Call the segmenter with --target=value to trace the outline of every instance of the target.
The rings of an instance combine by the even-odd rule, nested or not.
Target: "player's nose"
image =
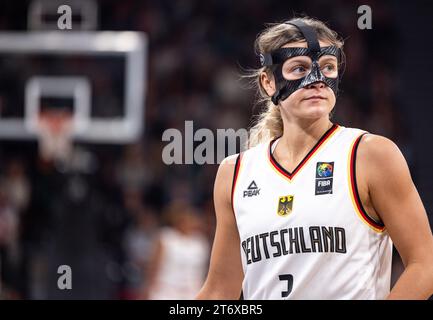
[[[312,88],[320,89],[318,88],[323,88],[327,85],[322,81],[316,81],[318,82],[314,82],[308,85],[307,86],[308,89],[314,89]]]

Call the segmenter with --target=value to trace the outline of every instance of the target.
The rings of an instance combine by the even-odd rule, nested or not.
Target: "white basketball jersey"
[[[150,299],[155,300],[187,300],[194,299],[203,284],[208,263],[209,249],[209,244],[205,237],[200,234],[185,235],[174,229],[170,228],[163,228],[160,235],[162,246],[162,255],[155,285],[150,292]]]
[[[390,290],[392,242],[383,224],[370,218],[362,207],[356,186],[355,167],[356,151],[361,137],[365,131],[334,125],[322,137],[293,172],[289,173],[277,163],[272,153],[279,139],[258,145],[240,154],[236,162],[232,192],[232,203],[240,236],[242,261],[244,274],[243,289],[243,299],[384,299]]]

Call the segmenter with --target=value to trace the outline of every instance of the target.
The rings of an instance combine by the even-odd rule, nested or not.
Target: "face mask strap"
[[[321,50],[319,42],[317,38],[316,31],[310,26],[299,20],[295,20],[290,22],[286,22],[284,23],[292,25],[298,28],[307,42],[307,46],[310,52],[314,54],[318,54]]]

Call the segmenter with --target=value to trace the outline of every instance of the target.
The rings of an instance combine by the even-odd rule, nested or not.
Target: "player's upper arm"
[[[389,139],[375,135],[368,134],[362,138],[358,151],[358,161],[361,170],[365,171],[367,181],[369,196],[374,208],[379,215],[400,254],[405,265],[412,262],[421,262],[427,264],[430,270],[433,266],[433,239],[426,212],[412,179],[406,162],[398,147]]]
[[[232,184],[237,155],[233,155],[224,159],[220,165],[216,177],[214,187],[214,201],[216,217],[216,229],[211,258],[208,276],[204,285],[197,298],[202,299],[238,299],[240,295],[243,277],[243,273],[240,252],[240,240],[235,218],[232,208],[231,201],[231,196]]]

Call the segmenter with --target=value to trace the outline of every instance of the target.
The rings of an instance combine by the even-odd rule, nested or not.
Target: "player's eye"
[[[335,65],[331,64],[327,64],[321,69],[328,72],[332,72],[336,69]]]
[[[303,73],[307,71],[306,67],[302,65],[298,65],[294,67],[291,70],[291,72],[298,73]]]

